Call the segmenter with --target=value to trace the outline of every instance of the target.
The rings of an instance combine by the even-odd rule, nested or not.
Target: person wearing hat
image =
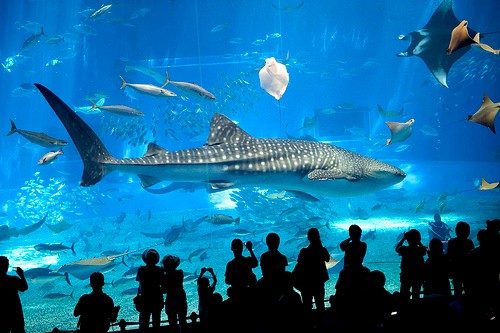
[[[103,333],[108,331],[111,322],[115,322],[120,308],[119,306],[115,307],[112,299],[110,296],[103,292],[104,280],[104,275],[99,272],[95,272],[90,275],[90,285],[92,289],[92,292],[81,296],[74,309],[74,316],[79,317],[78,326],[80,328],[80,332],[97,333]]]
[[[150,317],[152,322],[153,332],[159,332],[161,320],[161,312],[163,308],[163,296],[165,285],[165,277],[163,269],[158,265],[160,256],[158,252],[154,249],[148,249],[143,252],[142,258],[145,264],[139,267],[136,278],[139,283],[138,292],[138,296],[140,293],[142,300],[142,306],[139,313],[139,332],[148,332]]]
[[[183,270],[177,269],[180,263],[180,258],[175,255],[166,255],[162,260],[163,268],[165,272],[165,289],[166,293],[165,308],[169,325],[175,329],[173,330],[179,332],[185,330],[187,313],[187,300],[186,293],[183,286],[184,275]],[[180,323],[180,327],[176,326]]]

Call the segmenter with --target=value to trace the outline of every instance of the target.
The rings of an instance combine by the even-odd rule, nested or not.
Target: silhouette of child
[[[329,278],[326,264],[330,259],[330,255],[327,249],[322,244],[319,232],[317,228],[310,228],[307,233],[307,237],[310,243],[307,247],[300,249],[296,265],[299,265],[301,285],[303,285],[299,288],[306,311],[312,309],[313,299],[314,299],[316,305],[316,309],[324,310],[324,301],[325,293],[324,284]]]
[[[179,329],[176,324],[180,323],[180,331],[184,331],[186,325],[187,309],[187,300],[186,293],[183,286],[184,275],[183,270],[177,269],[180,263],[179,257],[175,255],[167,255],[162,260],[163,267],[165,272],[165,289],[166,293],[165,308],[169,325]]]
[[[199,314],[202,325],[206,327],[208,320],[209,310],[215,290],[217,282],[216,276],[214,273],[212,268],[203,267],[200,272],[197,282],[198,287],[197,288],[199,302],[198,307]],[[207,277],[203,276],[207,270],[211,274],[213,281],[210,285],[210,281]]]
[[[367,244],[361,241],[362,230],[358,225],[354,224],[349,227],[349,238],[341,242],[339,246],[341,250],[345,252],[344,259],[344,268],[340,271],[338,279],[335,286],[336,292],[332,299],[332,304],[337,315],[342,318],[343,322],[347,323],[351,323],[353,319],[352,316],[355,312],[358,317],[360,311],[366,310],[360,306],[366,303],[365,301],[370,270],[362,265],[367,249]],[[357,324],[362,323],[359,321],[353,321]]]
[[[266,243],[269,249],[260,256],[260,264],[262,273],[262,277],[257,284],[260,294],[272,303],[276,303],[283,292],[283,274],[286,270],[288,263],[286,256],[281,253],[278,249],[280,242],[280,238],[278,234],[271,232],[266,237]]]
[[[369,273],[366,301],[367,299],[367,325],[368,331],[380,331],[384,329],[389,321],[391,316],[391,313],[396,310],[396,300],[393,294],[391,293],[385,288],[386,278],[385,274],[379,270],[374,270]]]
[[[367,251],[367,244],[361,240],[362,230],[358,225],[354,224],[349,227],[349,238],[341,242],[339,246],[341,251],[345,252],[344,259],[344,267],[350,266],[361,266]]]
[[[148,330],[150,317],[151,317],[153,330],[158,331],[160,327],[161,317],[161,312],[164,304],[163,297],[165,282],[165,278],[163,269],[157,265],[159,261],[159,253],[154,249],[149,249],[144,251],[142,258],[146,266],[140,266],[137,272],[136,281],[139,281],[139,288],[138,292],[143,296],[143,307],[139,315],[139,332],[145,332]]]
[[[250,257],[243,256],[243,242],[239,239],[232,239],[231,247],[234,257],[232,260],[227,263],[225,274],[225,283],[232,287],[234,295],[242,295],[246,293],[246,289],[255,287],[256,281],[256,276],[252,270],[258,266],[258,260],[253,251],[253,245],[251,241],[246,242],[245,246],[248,250],[250,254]]]
[[[24,275],[24,271],[19,267],[14,268],[18,276],[18,277],[9,275],[7,274],[9,265],[8,257],[0,256],[0,322],[1,332],[14,332],[25,333],[25,326],[22,305],[18,292],[23,292],[28,289],[28,285]]]
[[[499,266],[498,253],[493,252],[495,248],[492,243],[492,236],[490,232],[485,229],[480,229],[477,234],[477,240],[479,244],[467,254],[464,284],[465,294],[464,293],[465,309],[471,319],[478,321],[488,321],[495,317],[495,309],[498,309],[500,284],[499,279]]]
[[[428,257],[424,264],[424,274],[423,291],[425,296],[436,294],[441,295],[447,298],[451,297],[451,291],[449,277],[449,261],[443,250],[443,244],[441,240],[437,238],[434,238],[429,241]]]
[[[271,232],[266,237],[266,243],[268,247],[268,251],[264,252],[260,258],[260,264],[262,273],[262,277],[257,282],[257,297],[259,301],[259,317],[263,328],[263,332],[275,332],[273,325],[267,325],[267,323],[275,321],[275,310],[278,304],[278,301],[285,291],[284,280],[284,274],[288,265],[287,257],[278,250],[280,242],[280,238],[277,233]]]
[[[99,272],[95,272],[90,275],[90,285],[92,289],[92,292],[81,296],[74,309],[74,316],[79,317],[78,326],[80,328],[80,332],[97,333],[107,332],[111,322],[115,322],[117,318],[119,307],[115,307],[112,299],[110,296],[103,292],[104,280],[103,274]]]
[[[400,273],[400,301],[403,302],[411,300],[416,301],[420,299],[420,292],[422,287],[424,274],[424,257],[427,251],[426,247],[422,245],[420,232],[416,229],[411,229],[404,233],[402,238],[396,246],[395,251],[401,256]],[[407,241],[408,245],[402,245]]]
[[[468,238],[470,235],[470,226],[467,222],[459,221],[455,227],[455,232],[456,236],[448,241],[448,244],[446,254],[449,260],[450,268],[450,278],[451,276],[454,291],[453,293],[455,297],[462,296],[464,285],[464,267],[467,254],[474,248],[474,244],[472,240]]]

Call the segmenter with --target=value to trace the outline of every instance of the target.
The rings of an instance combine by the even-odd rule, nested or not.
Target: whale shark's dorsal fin
[[[224,143],[240,143],[248,139],[253,138],[227,117],[222,114],[216,113],[211,120],[209,136],[205,144],[209,146],[216,145]]]
[[[153,155],[163,154],[167,152],[167,150],[154,143],[150,143],[149,142],[147,152],[142,156],[144,157],[155,156]]]

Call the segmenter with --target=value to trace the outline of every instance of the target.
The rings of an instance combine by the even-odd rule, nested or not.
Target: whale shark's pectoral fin
[[[223,180],[217,181],[210,181],[209,188],[210,186],[210,192],[213,192],[225,190],[230,188],[234,186],[234,183],[225,181]]]
[[[155,178],[155,177],[144,175],[138,175],[139,179],[141,180],[141,184],[143,188],[147,188],[156,184],[162,181],[164,181],[163,180]]]
[[[345,179],[350,181],[354,181],[359,179],[355,177],[339,170],[334,169],[324,170],[320,169],[316,169],[308,174],[308,179],[313,180],[326,180]]]

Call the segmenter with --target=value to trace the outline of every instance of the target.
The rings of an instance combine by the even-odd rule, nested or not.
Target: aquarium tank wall
[[[0,46],[1,127],[4,134],[0,143],[0,254],[9,257],[11,268],[20,267],[26,272],[29,289],[21,294],[27,332],[76,329],[77,320],[72,313],[79,296],[90,292],[88,276],[94,271],[102,271],[106,284],[104,289],[121,308],[118,318],[135,323],[139,319],[132,300],[137,291],[136,273],[144,249],[155,248],[161,255],[179,255],[188,299],[188,313],[197,312],[196,280],[202,267],[212,267],[218,278],[217,290],[226,298],[225,265],[232,257],[230,242],[235,238],[253,242],[257,258],[266,250],[265,237],[270,231],[280,234],[280,251],[286,255],[292,271],[299,250],[307,245],[306,230],[316,226],[331,255],[326,296],[334,294],[343,254],[338,247],[352,224],[360,225],[368,248],[364,266],[385,272],[388,291],[398,291],[400,258],[393,249],[402,233],[413,227],[421,232],[425,246],[434,235],[427,225],[437,213],[452,230],[459,220],[471,224],[473,241],[487,219],[499,218],[500,142],[494,126],[500,100],[500,41],[497,0],[483,0],[480,7],[472,0],[392,1],[227,0],[109,1],[26,0],[5,2],[0,12],[2,35]],[[451,43],[451,32],[463,20],[467,20],[470,35],[480,31],[482,40]],[[55,106],[67,118],[64,122],[47,101],[54,101],[51,92],[68,107]],[[451,9],[457,20],[440,19],[432,14]],[[261,278],[259,266],[253,272]]]

